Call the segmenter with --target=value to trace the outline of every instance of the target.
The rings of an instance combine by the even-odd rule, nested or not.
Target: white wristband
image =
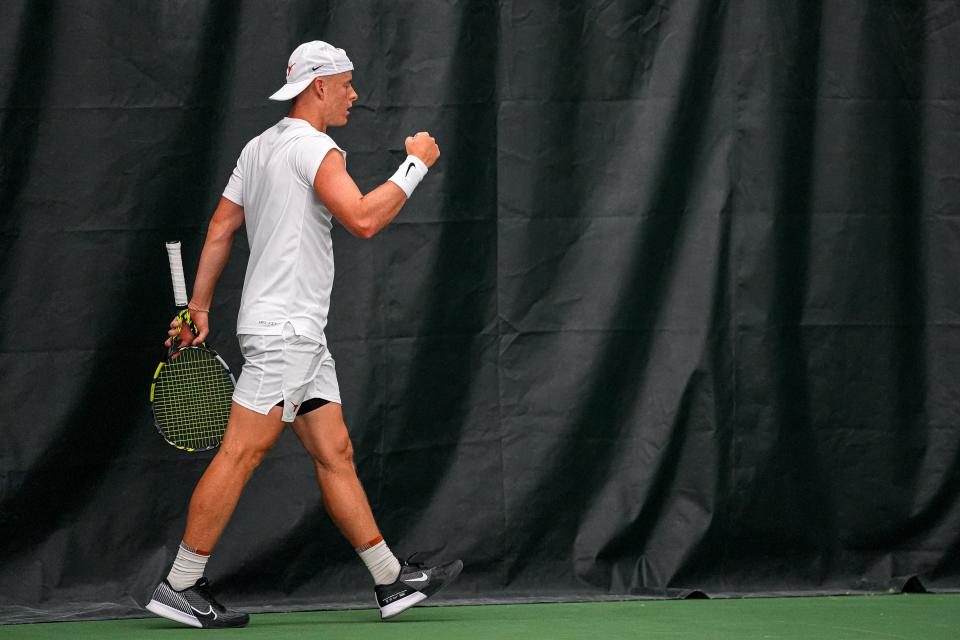
[[[427,173],[428,169],[424,162],[419,158],[413,155],[408,155],[396,172],[396,173],[388,179],[393,182],[403,190],[408,198],[412,195],[413,191],[422,180]]]

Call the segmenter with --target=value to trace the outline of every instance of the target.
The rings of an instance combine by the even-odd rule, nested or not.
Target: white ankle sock
[[[181,543],[175,560],[167,578],[172,588],[179,591],[193,586],[203,575],[209,556],[196,553]]]
[[[362,551],[358,550],[358,554],[365,564],[377,585],[385,585],[395,582],[400,572],[400,563],[382,539],[380,542]]]

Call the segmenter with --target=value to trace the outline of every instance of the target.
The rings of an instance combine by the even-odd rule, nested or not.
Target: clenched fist
[[[406,138],[405,145],[408,155],[413,155],[421,159],[428,168],[432,166],[440,156],[440,151],[435,139],[426,132],[418,132],[417,134]]]

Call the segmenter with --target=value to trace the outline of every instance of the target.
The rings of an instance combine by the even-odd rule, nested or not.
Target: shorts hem
[[[271,409],[274,407],[275,403],[268,406],[264,409],[259,408],[251,403],[241,400],[235,396],[231,399],[237,404],[262,415],[268,415]]]
[[[342,404],[339,398],[335,399],[335,400],[325,396],[324,394],[316,394],[304,398],[302,404],[312,399],[318,399],[326,401],[328,403],[336,404],[342,406]],[[291,424],[300,415],[295,414],[291,420],[287,421],[282,414],[281,419],[284,423]],[[284,403],[282,411],[285,408],[285,400],[280,400]]]
[[[311,399],[315,398],[325,400],[330,403],[334,403],[342,406],[342,402],[339,396],[326,395],[322,394],[318,394],[305,399],[305,401]]]
[[[252,404],[234,397],[232,401],[243,407],[263,415],[268,415],[271,410],[277,407],[277,403],[272,403],[264,409],[257,407]],[[304,399],[304,401],[311,399],[319,399],[342,406],[342,401],[340,397],[329,394],[317,394]],[[278,401],[283,402],[283,397]],[[293,422],[284,420],[284,422]]]

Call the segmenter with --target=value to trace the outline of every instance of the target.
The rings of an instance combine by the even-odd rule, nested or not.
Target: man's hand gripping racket
[[[178,349],[189,346],[198,346],[205,347],[205,339],[209,333],[208,316],[207,312],[195,312],[187,308],[179,311],[170,324],[169,337],[164,344],[169,350],[168,357],[173,356]]]
[[[157,429],[169,444],[188,451],[200,451],[215,448],[221,443],[228,419],[235,381],[226,364],[218,354],[207,346],[204,341],[209,331],[207,312],[199,312],[195,320],[189,309],[179,241],[166,243],[177,310],[176,316],[170,325],[166,359],[157,366],[149,393]]]

